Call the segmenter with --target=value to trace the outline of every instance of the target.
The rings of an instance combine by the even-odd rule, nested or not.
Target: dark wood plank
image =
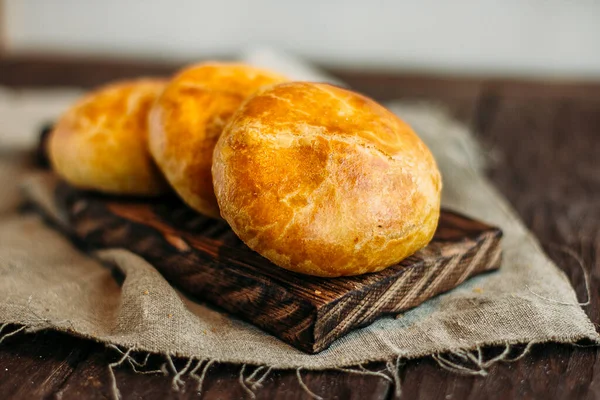
[[[0,397],[4,399],[16,399],[45,398],[56,392],[77,367],[81,361],[87,357],[91,346],[90,342],[51,332],[44,332],[35,334],[27,334],[21,333],[6,338],[0,346]],[[17,326],[9,326],[4,329],[3,333],[16,331]]]
[[[481,137],[497,151],[497,160],[490,170],[490,176],[499,189],[503,192],[536,236],[540,239],[546,250],[566,272],[584,301],[586,297],[582,269],[576,258],[582,258],[584,266],[590,273],[592,294],[598,293],[600,286],[599,276],[600,226],[600,160],[598,151],[600,147],[600,102],[596,99],[561,99],[542,97],[504,95],[500,92],[493,119],[488,128],[480,131]],[[600,321],[600,300],[593,298],[590,306],[584,308],[594,323]]]
[[[152,201],[114,198],[78,191],[48,175],[39,184],[47,185],[50,193],[54,192],[57,207],[69,220],[69,231],[82,242],[95,248],[127,248],[152,263],[167,279],[193,296],[209,301],[271,333],[290,344],[309,353],[321,352],[334,341],[352,330],[369,324],[381,316],[393,314],[412,308],[430,298],[455,287],[471,276],[498,268],[501,260],[500,230],[452,212],[443,210],[434,238],[428,246],[398,264],[376,273],[336,278],[321,278],[294,273],[278,267],[251,250],[237,238],[225,222],[204,217],[188,208],[176,198],[165,198]]]
[[[156,60],[145,62],[136,61],[84,58],[78,58],[32,55],[30,56],[8,57],[0,57],[0,85],[15,87],[47,87],[66,86],[90,88],[115,80],[135,78],[141,76],[168,76],[177,70],[182,64],[170,62],[163,62]]]
[[[403,373],[403,398],[438,399],[574,399],[585,399],[593,374],[591,366],[596,362],[595,349],[576,349],[567,345],[541,345],[533,348],[526,358],[514,363],[498,363],[488,368],[488,376],[466,376],[443,370],[430,358],[421,359],[409,363]]]

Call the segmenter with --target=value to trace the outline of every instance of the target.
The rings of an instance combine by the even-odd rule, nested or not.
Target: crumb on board
[[[173,316],[172,312],[171,314],[170,312],[167,316],[168,318],[172,318]]]
[[[148,290],[144,290],[143,293],[143,295],[148,295],[149,293],[149,291]]]
[[[402,313],[400,313],[396,315],[395,318],[395,319],[399,319],[403,317],[405,315]]]
[[[481,294],[479,293],[483,293],[483,289],[479,287],[475,287],[473,290],[473,292]]]

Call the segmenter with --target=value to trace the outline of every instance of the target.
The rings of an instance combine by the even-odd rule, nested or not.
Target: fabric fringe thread
[[[393,382],[395,390],[395,394],[396,398],[400,398],[402,392],[401,388],[400,369],[401,364],[400,363],[401,359],[399,354],[394,363],[390,359],[386,363],[386,370],[390,373],[392,378],[393,378]]]
[[[296,370],[296,374],[300,387],[312,398],[316,400],[323,400],[323,398],[310,390],[303,381],[300,371],[303,369],[301,368],[297,368]]]
[[[432,357],[440,367],[448,371],[464,375],[487,376],[489,367],[499,362],[514,362],[519,360],[526,356],[530,351],[532,347],[537,342],[528,342],[519,355],[509,359],[510,354],[513,349],[511,344],[505,344],[504,350],[498,355],[488,360],[484,359],[482,348],[479,345],[476,349],[477,354],[471,351],[457,350],[449,353],[463,361],[455,361],[439,353],[433,354]]]
[[[567,246],[553,243],[551,243],[550,247],[558,250],[572,257],[578,264],[583,274],[584,281],[586,292],[586,302],[564,302],[553,299],[540,295],[529,288],[529,286],[525,285],[528,291],[537,297],[541,299],[549,302],[554,304],[572,306],[579,306],[584,307],[590,305],[591,301],[590,280],[589,273],[581,256],[576,252]]]
[[[6,323],[0,326],[0,343],[2,343],[7,338],[17,334],[26,329],[26,326],[22,326],[11,332],[8,332],[4,334],[2,334],[3,330],[10,324]]]
[[[109,364],[108,366],[111,385],[111,393],[114,399],[117,400],[121,399],[121,394],[118,388],[115,374],[113,369],[119,366],[129,358],[129,354],[131,353],[132,349],[128,349],[125,353],[123,353],[121,358],[117,361]]]
[[[255,391],[261,387],[263,382],[270,374],[272,370],[272,367],[260,366],[256,367],[254,371],[247,377],[244,377],[245,371],[248,364],[243,364],[240,369],[239,380],[240,385],[249,396],[253,399],[256,397]]]
[[[201,395],[203,382],[208,370],[214,362],[214,360],[202,360],[198,360],[197,364],[191,371],[189,375],[193,379],[197,382],[197,387],[196,391],[199,397]],[[201,368],[202,366],[202,370],[199,376],[196,372]],[[204,361],[207,363],[203,365]]]

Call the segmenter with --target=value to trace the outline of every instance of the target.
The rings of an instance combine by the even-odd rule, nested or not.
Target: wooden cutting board
[[[113,247],[125,248],[143,257],[158,269],[167,280],[187,293],[216,305],[261,328],[297,348],[309,353],[317,353],[327,348],[332,342],[358,327],[365,326],[385,315],[393,315],[416,306],[430,298],[455,287],[473,275],[499,268],[501,230],[444,209],[433,241],[424,249],[396,265],[377,273],[341,278],[321,278],[302,275],[279,268],[244,245],[225,222],[208,219],[188,208],[175,198],[155,200],[124,200],[78,191],[63,183],[58,183],[54,192],[57,208],[68,217],[69,228],[76,239],[95,249]]]

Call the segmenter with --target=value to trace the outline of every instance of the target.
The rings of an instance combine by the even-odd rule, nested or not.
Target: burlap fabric
[[[337,341],[328,350],[316,355],[308,355],[248,324],[211,307],[191,300],[169,285],[153,267],[138,256],[118,248],[89,255],[76,250],[67,239],[33,212],[17,213],[17,206],[22,200],[19,187],[24,185],[28,196],[52,213],[51,196],[43,178],[27,178],[31,170],[16,151],[3,150],[0,160],[0,322],[23,325],[26,330],[53,329],[132,349],[218,361],[266,365],[276,368],[322,369],[355,365],[369,361],[408,358],[476,348],[483,345],[545,342],[549,341],[571,343],[584,339],[600,342],[594,326],[585,315],[567,278],[543,253],[535,239],[524,227],[510,207],[483,175],[481,153],[467,130],[436,107],[425,104],[396,104],[389,106],[411,124],[429,145],[437,159],[444,178],[443,205],[501,227],[504,232],[504,259],[500,271],[472,279],[454,290],[431,300],[397,318],[384,318]],[[23,134],[73,98],[63,94],[15,93],[4,89],[0,93],[1,138]],[[126,278],[121,282],[116,280],[110,268],[118,268]],[[14,131],[10,136],[1,130],[10,125]],[[32,140],[20,140],[25,145]]]

